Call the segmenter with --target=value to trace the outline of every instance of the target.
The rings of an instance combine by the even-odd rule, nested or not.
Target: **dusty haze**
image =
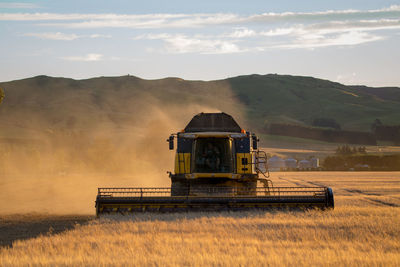
[[[6,119],[6,125],[11,126],[4,131],[0,150],[0,188],[2,193],[0,197],[0,213],[49,212],[47,213],[69,214],[73,213],[90,214],[94,213],[94,202],[98,187],[117,186],[121,187],[136,186],[170,186],[170,181],[166,172],[173,170],[174,151],[169,151],[166,140],[171,133],[181,130],[196,113],[203,112],[215,112],[224,111],[234,116],[240,124],[244,125],[240,104],[236,103],[227,84],[220,87],[217,93],[211,96],[199,95],[199,104],[186,105],[184,100],[179,104],[170,104],[164,97],[144,92],[136,92],[132,94],[113,92],[105,92],[97,101],[101,103],[103,112],[92,112],[92,106],[85,99],[89,95],[79,95],[79,92],[64,92],[66,103],[52,103],[52,109],[44,111],[40,107],[31,108],[35,101],[28,102],[27,114],[5,114],[4,108],[1,113]],[[219,101],[226,98],[230,101]],[[4,133],[9,133],[5,138]]]

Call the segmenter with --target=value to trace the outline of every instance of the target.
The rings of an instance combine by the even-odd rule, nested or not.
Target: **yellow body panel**
[[[252,157],[251,153],[237,153],[236,156],[236,166],[237,170],[236,170],[238,174],[248,174],[252,173]],[[247,164],[244,164],[246,160],[247,160]]]
[[[175,162],[175,173],[178,174],[190,173],[191,169],[190,162],[191,164],[191,153],[176,153]]]

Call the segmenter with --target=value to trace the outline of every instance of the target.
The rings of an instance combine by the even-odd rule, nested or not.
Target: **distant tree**
[[[374,134],[376,132],[376,128],[379,126],[382,126],[383,125],[381,121],[379,121],[381,120],[377,118],[371,126],[371,130]]]
[[[343,155],[347,155],[352,154],[352,152],[351,148],[347,145],[342,145],[344,146],[338,146],[338,148],[336,150],[336,154]]]
[[[364,145],[363,147],[359,147],[358,150],[358,152],[362,154],[366,154],[366,148]]]
[[[344,145],[342,146],[338,146],[336,149],[336,154],[339,155],[347,156],[356,154],[360,153],[361,154],[366,154],[366,148],[364,147],[353,147],[353,148],[348,145]]]
[[[5,96],[4,91],[3,92],[2,88],[0,88],[0,105]]]
[[[341,128],[341,126],[337,123],[335,119],[327,118],[317,118],[313,120],[312,125],[312,126],[323,127],[334,128],[332,129],[340,130]]]
[[[349,155],[352,154],[352,150],[350,146],[349,145],[345,145],[344,148],[344,153],[345,155]]]

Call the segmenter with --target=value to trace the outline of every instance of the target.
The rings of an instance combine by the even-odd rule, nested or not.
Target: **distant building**
[[[311,161],[311,168],[316,169],[320,167],[320,165],[319,158],[311,158],[310,163]]]
[[[269,159],[268,160],[268,164],[269,170],[274,171],[280,170],[285,168],[285,161],[281,158],[277,156],[274,156]]]
[[[300,163],[298,165],[299,169],[304,170],[310,169],[311,167],[311,162],[305,159],[298,162]]]
[[[297,167],[297,160],[292,158],[289,158],[285,160],[285,165],[286,169],[296,169]]]
[[[305,159],[298,161],[294,158],[290,158],[284,159],[278,156],[274,156],[268,159],[268,164],[269,170],[273,171],[286,170],[290,171],[297,170],[316,170],[320,168],[320,165],[319,158],[312,158],[309,160]]]
[[[356,166],[355,164],[355,169],[358,170],[369,170],[370,168],[371,167],[367,164],[357,164]]]

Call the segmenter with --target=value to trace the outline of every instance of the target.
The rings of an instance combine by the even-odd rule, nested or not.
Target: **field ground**
[[[326,185],[334,189],[336,209],[332,211],[286,211],[219,213],[149,214],[142,214],[135,216],[106,216],[96,220],[90,216],[10,215],[0,215],[0,240],[7,240],[0,249],[0,266],[25,266],[29,265],[60,266],[88,266],[131,265],[170,266],[182,265],[207,266],[211,265],[226,266],[267,266],[306,266],[400,266],[400,172],[276,172],[271,174],[275,185],[284,186]]]

